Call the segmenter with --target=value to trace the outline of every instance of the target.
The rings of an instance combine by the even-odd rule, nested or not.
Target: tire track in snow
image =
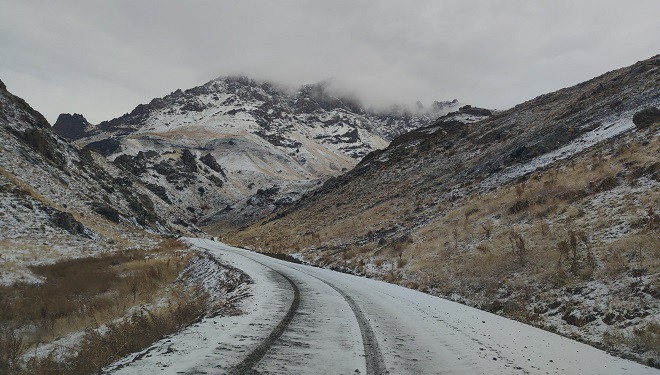
[[[333,289],[345,299],[357,320],[361,333],[363,343],[366,365],[366,375],[383,375],[388,373],[384,363],[380,349],[374,332],[368,320],[362,311],[359,306],[351,296],[333,284],[321,278],[290,266],[284,265],[285,266],[314,278],[324,283]]]
[[[279,338],[287,328],[292,320],[298,309],[300,304],[300,291],[298,287],[293,281],[292,279],[280,272],[260,262],[250,258],[252,260],[271,270],[284,278],[291,286],[294,292],[294,297],[290,307],[285,315],[272,332],[249,354],[238,364],[234,366],[229,370],[228,374],[233,375],[239,375],[251,373],[253,368],[260,362],[270,348]]]
[[[327,281],[316,276],[286,264],[281,264],[283,266],[317,279],[330,287],[343,297],[351,309],[357,321],[361,333],[366,364],[366,375],[384,375],[388,373],[374,332],[368,320],[362,311],[359,306],[351,296],[339,288]],[[268,349],[281,335],[286,329],[288,322],[277,336],[271,341],[258,359],[247,367],[241,367],[242,372],[238,371],[239,366],[246,366],[250,356],[255,353],[254,351],[241,363],[230,370],[229,374],[244,374],[249,369],[255,366],[266,353]],[[289,277],[278,271],[246,255],[237,253],[239,255],[245,257],[270,269],[282,276],[290,282],[299,299],[299,290]],[[275,331],[262,343],[262,345],[268,341]],[[278,323],[276,330],[281,327]],[[293,313],[289,321],[293,318]],[[256,350],[255,351],[259,350],[259,346]]]
[[[378,375],[387,374],[387,373],[379,346],[372,328],[359,306],[350,295],[332,284],[324,280],[314,276],[312,276],[325,283],[339,293],[348,303],[356,318],[362,335],[366,364],[366,371],[367,375]]]

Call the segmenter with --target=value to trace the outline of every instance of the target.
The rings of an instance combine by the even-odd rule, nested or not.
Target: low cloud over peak
[[[0,77],[13,92],[25,98],[53,122],[61,112],[81,112],[93,123],[124,114],[136,105],[180,88],[194,87],[218,76],[239,74],[292,87],[331,79],[333,90],[357,96],[366,106],[383,106],[454,99],[491,108],[505,108],[535,96],[591,78],[596,75],[654,55],[660,45],[660,27],[655,16],[660,13],[660,2],[654,0],[622,1],[430,1],[403,2],[390,0],[313,2],[231,1],[92,1],[0,0]]]

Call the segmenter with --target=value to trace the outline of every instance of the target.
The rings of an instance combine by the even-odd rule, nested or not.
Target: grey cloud
[[[179,88],[189,88],[221,75],[242,74],[291,86],[330,79],[337,90],[356,93],[368,106],[456,99],[481,106],[505,108],[535,96],[591,78],[598,74],[655,55],[660,45],[659,1],[655,0],[625,1],[527,1],[523,0],[439,1],[349,0],[325,1],[238,1],[101,0],[73,1],[0,0],[0,77],[12,91],[25,98],[52,121],[62,112],[82,112],[94,123],[126,113],[136,105]]]

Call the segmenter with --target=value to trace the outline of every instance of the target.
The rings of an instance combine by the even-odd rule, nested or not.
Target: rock
[[[135,176],[139,176],[147,171],[146,159],[144,154],[141,150],[136,156],[132,156],[127,154],[123,154],[114,159],[114,164],[115,164],[130,172]]]
[[[649,107],[638,112],[634,114],[632,121],[638,129],[643,129],[660,122],[660,109],[653,107]]]
[[[581,327],[587,324],[596,320],[596,317],[592,314],[588,314],[584,315],[579,311],[573,310],[573,311],[569,310],[561,317],[565,322],[569,324],[577,327]]]
[[[52,221],[54,225],[61,228],[66,230],[70,233],[75,235],[79,235],[83,234],[85,229],[84,225],[77,221],[71,213],[60,211],[56,211],[52,216]]]
[[[183,149],[180,160],[183,165],[189,172],[195,173],[199,170],[198,169],[195,156],[191,151],[187,149]]]
[[[83,147],[89,150],[95,151],[106,157],[116,152],[120,147],[120,143],[117,139],[108,138],[97,141],[91,142]]]
[[[209,178],[217,187],[222,188],[224,183],[223,182],[219,177],[215,175],[211,175]]]
[[[561,302],[560,301],[556,301],[547,305],[547,307],[549,310],[553,310],[561,306]]]
[[[608,325],[611,325],[619,320],[619,315],[612,312],[608,312],[610,313],[605,314],[602,319],[603,322]]]
[[[21,133],[18,134],[22,141],[45,157],[47,159],[51,161],[56,165],[62,167],[64,164],[64,157],[56,148],[56,143],[49,132],[43,130],[38,128],[30,128]]]
[[[83,115],[75,113],[76,114],[62,113],[58,117],[52,129],[56,133],[67,139],[76,140],[84,137],[88,134],[86,128],[90,125]]]
[[[120,219],[120,215],[118,211],[115,209],[105,204],[101,203],[98,203],[94,205],[94,211],[99,214],[111,221],[117,223],[119,223]]]
[[[256,195],[266,197],[271,197],[275,195],[279,192],[279,188],[277,186],[273,186],[273,187],[266,189],[258,189],[256,193]]]
[[[224,177],[226,178],[226,175],[222,167],[218,164],[216,159],[209,153],[207,153],[200,158],[200,161],[206,165],[213,170],[219,173]]]
[[[145,186],[152,192],[157,196],[167,203],[172,205],[172,203],[168,196],[164,187],[156,184],[150,183],[145,184]]]
[[[189,111],[200,112],[206,109],[206,105],[205,105],[198,100],[191,100],[182,106],[181,109],[183,111]]]
[[[502,310],[504,308],[504,304],[499,300],[494,300],[490,305],[487,310],[488,311],[492,313],[495,313]]]
[[[172,165],[165,161],[161,161],[153,166],[153,169],[158,173],[164,176],[168,176],[173,174],[177,172],[175,169]]]
[[[459,112],[477,116],[490,116],[492,115],[492,111],[487,109],[475,107],[473,107],[470,105],[466,105],[464,106],[459,108]]]
[[[129,208],[134,212],[135,218],[139,224],[144,225],[148,223],[154,223],[158,218],[154,211],[154,207],[153,203],[149,197],[145,195],[139,193],[134,196],[130,195],[126,197],[129,204]]]

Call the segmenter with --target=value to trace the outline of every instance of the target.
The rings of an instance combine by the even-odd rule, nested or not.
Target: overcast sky
[[[370,106],[454,99],[480,106],[503,109],[547,92],[578,83],[615,68],[626,66],[660,53],[660,0],[529,1],[403,0],[246,1],[94,0],[0,0],[0,78],[13,93],[23,97],[53,123],[60,112],[81,112],[93,123],[119,116],[138,105],[180,88],[187,89],[222,75],[241,74],[291,85],[330,79],[338,89],[353,92]]]

